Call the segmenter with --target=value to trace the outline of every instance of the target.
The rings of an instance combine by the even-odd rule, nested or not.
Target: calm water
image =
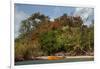
[[[93,58],[66,58],[68,59],[58,60],[31,60],[25,61],[15,62],[15,65],[23,65],[36,64],[41,64],[54,63],[59,63],[70,62],[74,62],[87,61],[93,61],[95,59]]]

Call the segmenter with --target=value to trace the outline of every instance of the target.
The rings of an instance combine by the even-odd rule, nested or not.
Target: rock
[[[19,56],[15,57],[15,61],[23,61],[24,59],[20,54]]]

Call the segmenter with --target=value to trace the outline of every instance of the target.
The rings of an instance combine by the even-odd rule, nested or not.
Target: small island
[[[94,23],[93,16],[87,15],[86,19],[83,19],[83,12],[79,15],[75,15],[76,13],[72,15],[71,12],[71,11],[76,9],[76,7],[67,7],[57,6],[59,7],[51,6],[47,6],[31,5],[15,4],[15,12],[18,12],[19,10],[29,12],[31,11],[31,15],[30,15],[22,20],[21,20],[19,24],[17,23],[20,21],[16,21],[16,17],[15,20],[15,36],[14,41],[15,47],[14,45],[15,53],[15,65],[19,65],[36,64],[51,63],[68,62],[86,61],[93,61],[94,59]],[[63,10],[64,11],[58,12],[61,10],[53,12],[50,10],[57,9],[55,8],[59,8]],[[19,16],[17,15],[19,14],[15,13],[15,17]],[[89,9],[93,11],[93,8],[88,8],[89,11]],[[28,9],[30,9],[31,10],[26,10],[25,7]],[[87,8],[84,8],[84,10],[87,10]],[[90,23],[86,23],[90,21]],[[77,14],[80,13],[79,11]],[[36,9],[39,8],[41,9]],[[67,9],[69,10],[64,10]],[[75,12],[74,10],[73,13]],[[17,29],[17,34],[16,32]],[[86,11],[85,13],[87,13]],[[92,15],[92,13],[90,14]],[[17,28],[16,26],[17,24]],[[47,9],[49,10],[46,10]],[[64,12],[65,11],[67,12]],[[54,13],[56,14],[53,14]],[[57,14],[58,13],[60,14]],[[82,14],[82,16],[81,15]]]

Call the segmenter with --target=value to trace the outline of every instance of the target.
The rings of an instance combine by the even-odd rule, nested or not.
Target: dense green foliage
[[[32,59],[34,57],[38,56],[42,56],[53,55],[58,52],[63,52],[67,54],[65,55],[94,55],[90,53],[93,53],[94,49],[94,27],[92,22],[90,26],[84,25],[84,24],[81,18],[82,17],[69,16],[66,14],[63,15],[57,18],[53,21],[52,20],[51,22],[49,17],[39,13],[35,13],[27,19],[22,21],[21,24],[20,30],[20,35],[16,38],[15,39],[15,56],[16,60],[26,59]]]

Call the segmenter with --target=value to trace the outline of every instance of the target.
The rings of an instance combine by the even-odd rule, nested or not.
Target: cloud
[[[14,15],[15,13],[14,18],[14,27],[15,39],[19,34],[19,30],[21,21],[27,18],[28,18],[29,15],[26,13],[22,11],[20,11],[16,9]]]
[[[83,20],[84,24],[89,26],[92,22],[93,19],[94,21],[94,12],[93,8],[76,8],[75,11],[74,16],[81,16]]]

